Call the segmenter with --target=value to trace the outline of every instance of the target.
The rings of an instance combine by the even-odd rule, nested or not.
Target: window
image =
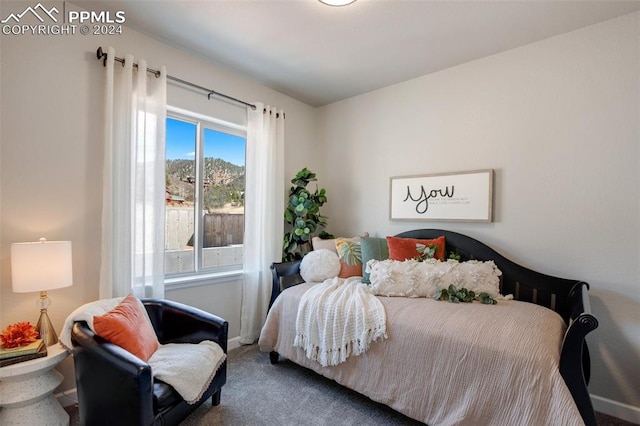
[[[246,131],[244,127],[172,108],[166,118],[166,160],[165,275],[177,277],[181,275],[188,276],[241,269],[242,262],[244,218],[245,161]]]

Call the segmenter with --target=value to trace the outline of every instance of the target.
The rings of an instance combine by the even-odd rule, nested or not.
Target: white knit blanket
[[[371,293],[367,285],[362,283],[360,276],[344,279],[336,277],[314,286],[303,295],[298,309],[294,345],[303,349],[307,357],[318,362],[323,366],[334,366],[344,362],[352,354],[356,356],[365,352],[375,340],[387,338],[385,309],[380,301]]]
[[[203,341],[198,344],[161,344],[148,360],[153,376],[172,386],[188,404],[193,404],[199,400],[210,384],[219,368],[226,359],[226,355],[222,349],[217,343],[210,341]],[[86,321],[90,329],[95,332],[93,325],[93,317],[103,315],[115,307],[122,301],[123,297],[106,299],[88,303],[78,308],[67,317],[60,335],[59,342],[70,351],[72,347],[71,332],[74,321]]]

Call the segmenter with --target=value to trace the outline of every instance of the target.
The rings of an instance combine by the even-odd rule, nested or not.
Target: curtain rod
[[[212,95],[218,96],[237,103],[250,107],[255,110],[256,106],[250,103],[241,100],[215,91],[170,75],[167,75],[166,78],[175,82],[195,88],[202,91],[207,92],[208,99],[210,100]],[[107,54],[103,51],[102,47],[98,47],[96,54],[98,60],[103,59],[103,66],[106,66]],[[154,74],[158,78],[160,74],[160,71],[149,68],[147,68],[147,72]],[[124,65],[125,60],[122,58],[115,57],[114,60]],[[134,62],[133,67],[138,69],[138,64]]]

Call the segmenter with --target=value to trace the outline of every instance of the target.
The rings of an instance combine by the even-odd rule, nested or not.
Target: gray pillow
[[[365,283],[370,284],[370,279],[369,274],[365,272],[366,264],[369,260],[387,260],[389,257],[388,247],[386,238],[362,237],[360,239],[363,268],[362,277],[362,282]]]

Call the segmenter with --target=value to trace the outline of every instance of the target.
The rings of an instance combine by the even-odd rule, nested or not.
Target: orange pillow
[[[159,343],[155,332],[152,326],[145,309],[139,300],[134,295],[127,295],[118,306],[101,316],[94,316],[93,323],[95,333],[106,340],[121,347],[146,362],[159,347]]]
[[[394,260],[403,261],[409,259],[416,259],[420,253],[419,254],[416,244],[422,244],[428,247],[435,247],[436,249],[433,258],[444,261],[445,257],[445,237],[441,236],[435,239],[427,239],[423,240],[419,239],[392,237],[386,237],[389,250],[389,259]]]

